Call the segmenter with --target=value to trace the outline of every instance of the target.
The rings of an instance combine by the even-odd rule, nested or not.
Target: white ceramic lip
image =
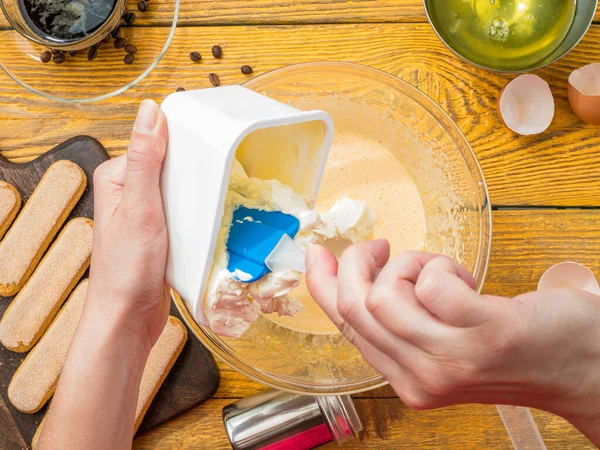
[[[554,289],[561,288],[571,288],[584,290],[593,294],[600,295],[600,285],[594,274],[588,267],[576,262],[566,261],[557,264],[548,269],[541,277],[538,284],[538,290]]]

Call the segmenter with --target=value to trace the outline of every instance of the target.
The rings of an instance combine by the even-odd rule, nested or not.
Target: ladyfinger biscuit
[[[143,419],[145,414],[163,382],[170,371],[181,352],[187,340],[187,329],[179,319],[170,315],[166,326],[151,351],[145,366],[140,385],[134,427],[134,435]],[[35,449],[43,428],[44,421],[42,421],[38,427],[32,441],[32,448]]]
[[[151,351],[145,366],[141,381],[136,412],[134,428],[134,433],[136,432],[157,392],[180,354],[187,340],[187,329],[179,319],[173,316],[169,316],[166,326]]]
[[[49,325],[68,295],[89,266],[92,248],[93,222],[85,218],[77,218],[72,220],[66,225],[23,288],[7,308],[0,322],[0,341],[7,349],[19,352],[25,352],[32,348]]]
[[[2,238],[16,216],[21,205],[21,196],[14,186],[0,180],[0,239]]]
[[[88,284],[88,280],[84,279],[75,289],[57,316],[39,342],[26,357],[15,373],[8,387],[8,397],[13,406],[20,411],[26,413],[34,413],[40,410],[52,395],[53,395],[71,343],[81,316],[85,302]]]
[[[34,191],[4,238],[0,243],[0,296],[11,296],[16,294],[26,282],[54,237],[84,192],[87,180],[85,174],[80,167],[70,161],[62,160],[56,162],[49,167]]]

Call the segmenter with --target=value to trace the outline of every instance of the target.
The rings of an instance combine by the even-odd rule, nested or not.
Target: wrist
[[[85,308],[82,315],[80,328],[84,328],[84,333],[94,340],[109,347],[113,346],[121,352],[147,357],[153,345],[145,325],[140,319],[140,315],[131,310],[126,302],[118,300],[112,297],[108,298],[90,292],[87,297]]]

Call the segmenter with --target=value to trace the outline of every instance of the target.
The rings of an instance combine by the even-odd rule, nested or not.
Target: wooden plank
[[[600,162],[597,149],[600,145],[600,134],[597,127],[587,126],[578,120],[568,106],[566,81],[572,69],[600,59],[600,26],[595,26],[577,49],[564,59],[538,73],[550,83],[556,102],[556,117],[549,131],[537,136],[519,137],[501,125],[496,112],[496,97],[511,76],[480,70],[456,58],[441,44],[427,24],[387,24],[383,25],[361,25],[180,28],[166,57],[140,85],[119,97],[93,104],[69,105],[44,101],[22,89],[5,75],[0,75],[0,149],[8,157],[23,160],[30,158],[70,136],[85,133],[98,138],[114,156],[126,147],[137,106],[142,98],[151,97],[159,101],[180,86],[190,89],[209,87],[208,72],[218,73],[224,85],[240,83],[248,79],[238,70],[243,63],[254,65],[257,75],[288,64],[318,60],[341,60],[369,65],[400,77],[427,93],[455,119],[476,151],[487,179],[493,204],[500,205],[600,206]],[[116,76],[126,81],[129,68],[119,65],[119,73],[115,75],[113,66],[102,80],[95,80],[94,87]],[[207,56],[213,43],[224,44],[224,58],[219,61]],[[199,50],[206,56],[202,63],[192,63],[188,57],[190,50]],[[156,45],[152,39],[162,30],[154,28],[143,28],[149,46]],[[30,63],[32,78],[50,66]],[[71,88],[89,92],[91,86],[83,82],[72,84]],[[52,76],[47,76],[43,81],[52,84]],[[75,70],[65,64],[59,70]],[[104,64],[100,57],[92,63]]]
[[[16,450],[27,449],[28,445],[22,437],[16,424],[10,412],[8,407],[3,398],[0,398],[0,429],[3,431],[0,439],[4,450]],[[1,387],[4,388],[4,383]]]
[[[486,405],[462,405],[431,411],[411,411],[396,399],[355,399],[355,405],[365,428],[360,439],[344,444],[345,449],[432,449],[459,450],[474,449],[504,450],[511,447],[510,441],[494,406]],[[227,449],[231,448],[222,424],[221,409],[234,400],[213,399],[134,441],[134,449]],[[560,418],[547,413],[535,411],[534,415],[549,450],[561,450],[566,448],[591,449],[596,448],[567,422]],[[338,447],[334,443],[322,448],[334,449]]]
[[[374,23],[425,22],[426,18],[422,0],[296,0],[285,2],[273,0],[233,0],[225,1],[203,0],[181,0],[180,7],[179,24],[184,25],[244,25],[337,23]],[[149,25],[166,25],[170,23],[171,2],[163,0],[151,0],[149,11],[144,14],[138,14],[138,24]],[[129,9],[136,11],[136,2],[129,0]],[[0,28],[8,25],[5,19],[0,15]],[[600,12],[596,12],[596,20],[600,20]]]
[[[574,261],[587,265],[600,280],[600,210],[501,210],[493,213],[493,238],[490,265],[484,292],[504,296],[513,296],[536,289],[538,280],[545,271],[554,264],[564,261]]]

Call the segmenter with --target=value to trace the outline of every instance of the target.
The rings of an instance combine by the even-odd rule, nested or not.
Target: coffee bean
[[[220,80],[217,74],[213,73],[210,73],[209,76],[209,81],[216,87],[220,86]]]
[[[117,39],[117,38],[121,37],[121,29],[122,28],[118,27],[111,32],[111,36],[113,39]]]
[[[55,55],[61,54],[61,51],[56,49],[52,49],[50,50],[52,54],[52,55],[57,56]]]
[[[129,12],[122,18],[124,19],[127,26],[132,26],[136,19],[136,16],[134,12]]]
[[[252,74],[253,70],[251,66],[247,65],[243,65],[241,68],[241,72],[246,75],[248,75]]]
[[[40,61],[43,63],[48,63],[52,58],[52,53],[49,51],[44,51],[40,56]]]
[[[109,43],[111,38],[110,34],[108,35],[104,38],[103,43]]]
[[[62,53],[58,53],[60,54],[56,54],[53,58],[54,63],[58,64],[62,64],[65,60],[66,59],[64,54]]]
[[[120,37],[114,40],[114,46],[116,49],[120,49],[122,48],[126,45],[126,41],[124,38]]]
[[[124,63],[127,64],[131,64],[135,61],[135,57],[134,54],[130,54],[128,53],[124,58]]]
[[[90,47],[93,48],[97,49],[101,47],[103,43],[104,42],[99,42],[95,44]]]
[[[148,6],[147,2],[145,0],[141,0],[137,3],[137,7],[140,12],[144,12],[147,10]]]
[[[88,50],[87,57],[88,61],[92,61],[93,60],[97,57],[98,53],[98,49],[93,47]]]
[[[181,92],[185,91],[185,88],[181,87],[178,87],[176,90],[176,92]]]
[[[73,57],[77,55],[78,53],[78,51],[76,50],[70,50],[72,51],[68,51],[68,54]]]
[[[197,62],[201,60],[201,56],[199,52],[193,51],[195,52],[191,52],[189,56],[192,61]]]
[[[218,59],[222,58],[222,53],[223,55],[222,48],[218,45],[216,45],[212,47],[212,53],[214,57]]]
[[[126,52],[130,54],[136,54],[138,50],[136,46],[130,43],[129,43],[124,46],[125,53]]]

